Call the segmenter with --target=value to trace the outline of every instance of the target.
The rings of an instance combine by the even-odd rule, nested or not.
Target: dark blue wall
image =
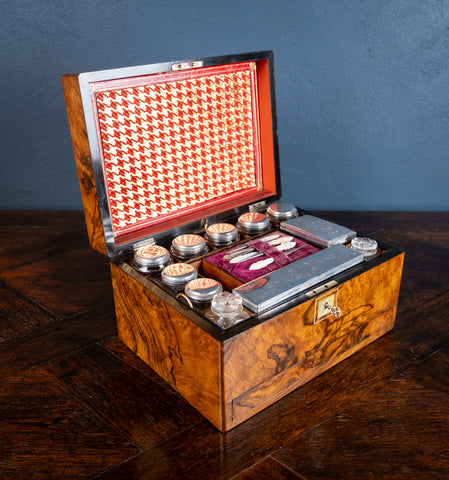
[[[1,141],[0,208],[81,208],[81,204],[60,81],[61,74],[223,54],[271,49],[275,52],[277,98],[283,197],[307,209],[412,210],[449,210],[449,2],[433,0],[277,0],[177,1],[113,0],[0,0],[0,90],[1,102],[0,133]]]

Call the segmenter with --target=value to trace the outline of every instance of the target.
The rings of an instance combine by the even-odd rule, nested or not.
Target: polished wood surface
[[[103,254],[107,255],[104,231],[100,210],[92,162],[91,152],[87,135],[87,127],[85,121],[80,89],[78,75],[73,74],[69,75],[63,75],[61,78],[73,148],[78,177],[85,215],[86,224],[90,243],[93,248]]]
[[[89,247],[82,212],[14,212],[0,212],[0,479],[175,479],[179,478],[244,479],[416,479],[449,477],[449,325],[446,312],[449,307],[449,213],[318,212],[322,216],[404,249],[406,256],[396,320],[393,330],[229,432],[220,433],[118,339],[108,260]]]

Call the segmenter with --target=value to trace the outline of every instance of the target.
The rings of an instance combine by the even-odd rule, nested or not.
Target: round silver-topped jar
[[[143,272],[148,272],[162,269],[170,263],[171,259],[170,253],[164,247],[156,245],[146,245],[148,246],[143,246],[137,249],[134,254],[133,263],[136,268]]]
[[[190,281],[197,278],[197,273],[196,269],[192,265],[184,263],[174,263],[162,269],[161,278],[162,282],[166,285],[172,288],[176,291],[180,291],[183,290],[185,285]]]
[[[190,281],[185,285],[184,294],[193,302],[197,304],[203,304],[210,303],[214,296],[222,291],[222,287],[220,283],[214,279],[208,278],[197,278]]]
[[[192,258],[202,254],[207,251],[207,247],[206,240],[199,235],[193,234],[182,234],[173,239],[171,248],[174,255],[180,258]]]
[[[269,219],[277,223],[296,217],[299,214],[295,206],[289,203],[280,201],[272,204],[268,207],[267,211],[267,215]]]
[[[206,230],[206,235],[208,240],[214,245],[225,245],[234,242],[238,239],[238,229],[234,225],[227,223],[217,223],[209,226]]]
[[[351,248],[363,254],[365,259],[369,259],[373,257],[377,254],[377,249],[378,245],[376,241],[373,239],[365,237],[355,237],[351,242]]]
[[[240,216],[237,223],[237,228],[243,232],[247,234],[252,234],[264,232],[270,228],[270,223],[268,217],[264,214],[257,212],[248,212]]]

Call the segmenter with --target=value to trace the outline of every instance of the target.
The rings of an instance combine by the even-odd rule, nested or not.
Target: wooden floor
[[[396,326],[393,331],[227,434],[221,434],[117,340],[108,261],[88,246],[82,212],[0,212],[0,479],[17,479],[226,479],[243,480],[254,479],[449,479],[449,213],[349,213],[326,212],[323,216],[406,250],[406,259]]]

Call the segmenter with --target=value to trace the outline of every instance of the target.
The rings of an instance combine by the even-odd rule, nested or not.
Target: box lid
[[[79,74],[79,84],[93,170],[107,252],[112,257],[131,248],[136,241],[165,234],[173,229],[177,232],[191,230],[195,224],[228,211],[245,211],[249,205],[265,200],[269,201],[279,198],[280,194],[272,51],[164,63]]]

